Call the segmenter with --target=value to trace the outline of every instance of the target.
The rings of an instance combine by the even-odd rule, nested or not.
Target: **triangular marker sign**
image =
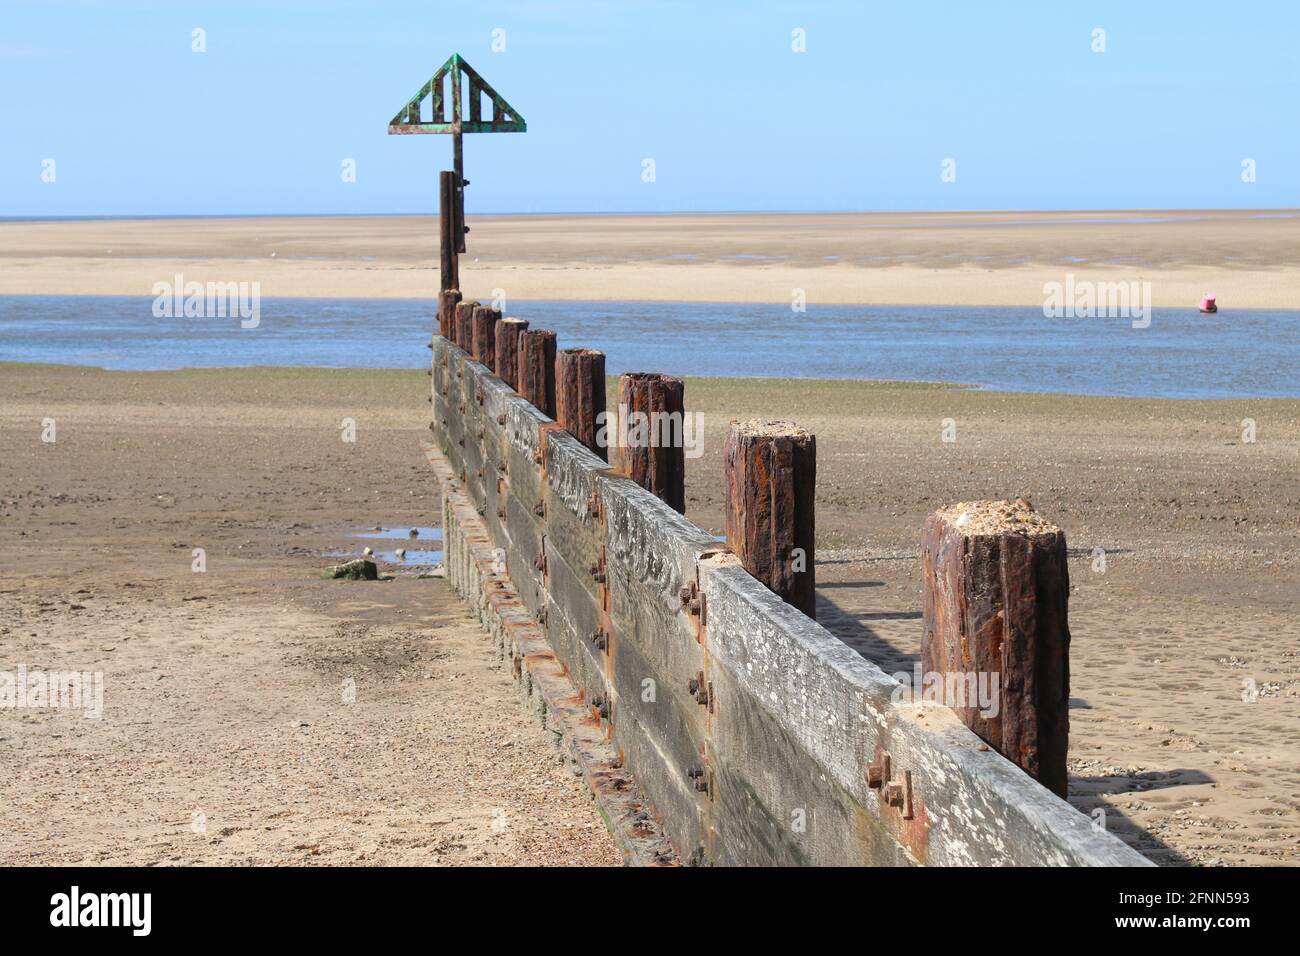
[[[502,97],[458,54],[453,54],[411,100],[404,104],[388,125],[389,134],[525,132],[525,119]],[[432,110],[426,121],[422,111],[423,101],[432,94]],[[485,119],[482,114],[482,99],[485,95],[489,101],[490,117]],[[468,117],[463,115],[462,98],[468,100]],[[447,117],[448,100],[451,116]],[[450,91],[445,88],[450,78]]]

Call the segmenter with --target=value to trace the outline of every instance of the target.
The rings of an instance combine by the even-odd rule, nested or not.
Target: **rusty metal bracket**
[[[695,791],[703,794],[712,799],[713,790],[712,779],[712,772],[703,767],[694,767],[687,770],[687,776],[692,780]]]
[[[696,583],[692,582],[680,588],[679,597],[683,607],[691,616],[700,616],[703,611],[703,596],[699,591]]]
[[[688,681],[687,689],[689,694],[694,697],[697,704],[707,708],[709,712],[713,713],[713,682],[706,680],[703,671],[697,671],[696,676]]]
[[[869,787],[873,789],[881,789],[886,781],[890,779],[891,761],[890,755],[886,752],[881,752],[873,762],[866,768],[866,778]]]
[[[901,810],[902,819],[912,820],[914,816],[912,778],[911,771],[904,771],[900,777],[894,777],[891,758],[888,752],[881,751],[873,762],[868,765],[865,774],[869,788],[881,790],[880,797],[882,804]]]

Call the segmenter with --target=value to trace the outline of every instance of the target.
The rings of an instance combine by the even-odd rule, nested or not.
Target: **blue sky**
[[[458,51],[526,117],[528,133],[466,136],[469,212],[1164,208],[1300,206],[1300,3],[1003,2],[999,3],[665,2],[244,2],[0,0],[0,216],[433,212],[437,169],[450,166],[450,136],[386,136],[386,122],[452,52]],[[356,183],[344,183],[340,174],[344,158],[356,160]],[[205,30],[207,53],[191,52],[195,27]],[[1256,182],[1242,183],[1242,160],[1255,160]],[[806,53],[791,50],[795,28],[806,30]],[[956,161],[956,182],[941,181],[942,162]],[[491,52],[494,29],[505,30],[505,53]],[[642,182],[643,159],[654,158],[656,181]],[[1096,27],[1105,29],[1105,53],[1091,51]],[[55,159],[55,182],[41,182],[45,159]]]

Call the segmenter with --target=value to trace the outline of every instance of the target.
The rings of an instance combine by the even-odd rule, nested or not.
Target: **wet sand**
[[[0,747],[12,769],[0,782],[0,854],[11,864],[230,865],[616,865],[621,859],[583,783],[559,762],[545,731],[525,713],[509,665],[497,661],[489,638],[443,581],[400,572],[391,581],[322,580],[321,570],[342,560],[325,552],[364,547],[351,533],[364,528],[434,525],[439,505],[418,442],[423,433],[422,373],[284,371],[120,375],[70,367],[0,367],[0,666],[104,672],[104,719],[49,708],[0,710]],[[357,443],[341,442],[340,421],[355,416]],[[56,420],[55,444],[41,443],[41,420]],[[194,548],[205,550],[206,572],[193,571]]]
[[[1155,307],[1193,307],[1205,292],[1217,293],[1221,308],[1295,308],[1300,299],[1300,219],[1293,210],[1110,212],[895,213],[469,217],[468,252],[461,261],[462,287],[486,292],[498,288],[514,299],[789,302],[799,289],[810,303],[845,303],[1042,306],[1044,285],[1074,275],[1076,282],[1149,281]],[[0,223],[0,294],[65,294],[150,295],[154,284],[182,273],[187,281],[259,282],[264,296],[351,298],[432,298],[437,291],[437,224],[433,216],[362,217],[129,220]]]
[[[0,365],[0,640],[6,664],[104,671],[106,719],[94,722],[66,712],[0,712],[0,745],[23,757],[24,771],[0,781],[0,851],[20,862],[609,863],[617,857],[582,787],[560,769],[478,630],[441,580],[402,576],[388,583],[325,581],[316,576],[357,527],[434,524],[438,505],[417,442],[426,433],[428,378],[421,372],[278,369],[125,373],[66,367]],[[1181,402],[998,393],[929,385],[736,379],[687,381],[687,406],[705,412],[705,457],[688,463],[688,516],[711,530],[721,530],[723,434],[730,417],[791,418],[817,434],[819,620],[889,672],[911,666],[920,645],[919,528],[929,510],[959,500],[1024,495],[1065,530],[1073,553],[1071,801],[1086,813],[1103,807],[1109,828],[1160,864],[1300,864],[1300,497],[1300,401]],[[355,676],[357,703],[340,703],[340,680]],[[1241,418],[1255,418],[1258,441],[1242,443]],[[56,419],[57,443],[41,443],[42,419]],[[357,443],[340,441],[342,419],[356,419]],[[942,419],[955,419],[957,442],[940,441]],[[207,572],[191,572],[194,547],[206,549]],[[206,812],[206,834],[192,831],[193,810]]]

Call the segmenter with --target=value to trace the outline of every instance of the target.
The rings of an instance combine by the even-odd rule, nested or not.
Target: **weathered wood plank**
[[[965,502],[933,513],[925,522],[922,539],[924,593],[922,667],[929,688],[913,688],[914,693],[938,694],[976,734],[1060,796],[1067,792],[1068,706],[1068,576],[1065,535],[1022,500]]]
[[[816,618],[815,564],[814,560],[815,522],[816,443],[813,435],[793,423],[773,421],[732,421],[724,451],[726,499],[725,514],[727,543],[749,572],[780,597],[812,618]]]
[[[518,366],[519,336],[530,327],[527,321],[507,316],[495,325],[495,373],[513,389],[518,390]]]
[[[572,348],[559,351],[556,356],[556,421],[590,450],[603,459],[608,460],[607,442],[598,442],[598,421],[605,413],[605,357],[603,352],[586,348]]]
[[[620,375],[618,395],[618,439],[620,470],[636,483],[658,497],[681,514],[685,513],[684,385],[681,379],[658,373],[631,372]]]
[[[519,393],[547,417],[555,419],[555,375],[556,333],[548,330],[529,329],[520,333],[517,372],[519,380],[517,386]]]

